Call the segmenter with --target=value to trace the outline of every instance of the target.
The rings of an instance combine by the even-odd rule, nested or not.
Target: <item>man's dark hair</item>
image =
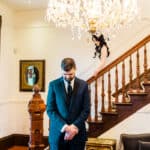
[[[74,59],[70,58],[64,58],[61,63],[61,69],[65,71],[69,71],[73,68],[76,69],[76,65]]]

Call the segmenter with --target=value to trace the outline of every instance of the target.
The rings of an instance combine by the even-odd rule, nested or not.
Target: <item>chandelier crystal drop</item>
[[[65,27],[63,28],[70,26],[72,33],[73,37],[78,36],[76,37],[80,38],[82,33],[85,32],[89,32],[92,34],[103,33],[107,32],[109,33],[113,32],[117,30],[122,26],[128,24],[136,17],[138,13],[137,0],[49,0],[46,17],[48,21],[52,21],[56,26],[57,27]]]

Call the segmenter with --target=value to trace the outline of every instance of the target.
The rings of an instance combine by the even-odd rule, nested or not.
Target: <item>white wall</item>
[[[8,83],[11,83],[11,79],[9,75],[12,74],[13,77],[12,70],[9,68],[13,68],[14,64],[11,63],[15,60],[15,57],[13,53],[14,41],[14,35],[13,20],[13,12],[9,9],[0,3],[0,13],[2,16],[2,25],[1,42],[0,60],[1,70],[2,70],[0,76],[1,76],[0,80],[3,81],[0,83],[5,83],[0,88],[2,92],[1,91],[0,97],[5,97],[7,96],[8,100],[10,97],[11,96],[5,93],[8,89],[8,87],[10,87]]]
[[[15,73],[13,68],[16,68],[17,66],[15,63],[15,59],[16,59],[13,53],[14,42],[14,38],[13,17],[13,11],[6,6],[4,5],[0,2],[0,15],[2,15],[2,21],[3,19],[2,25],[1,40],[0,59],[0,70],[1,68],[0,77],[0,118],[2,118],[0,121],[0,127],[1,125],[0,132],[0,137],[8,135],[11,133],[13,133],[14,128],[15,130],[14,123],[14,117],[12,116],[14,109],[12,109],[11,103],[10,103],[12,99],[12,93],[14,86],[13,81],[16,80],[16,73]],[[11,78],[10,76],[11,74]]]
[[[29,92],[19,92],[19,60],[24,59],[46,59],[46,72],[45,76],[46,80],[46,91],[41,93],[42,97],[46,102],[47,89],[49,81],[59,76],[60,74],[60,62],[62,58],[67,57],[72,57],[76,60],[77,66],[78,74],[83,71],[87,69],[90,64],[92,63],[92,59],[94,47],[93,43],[88,44],[87,40],[88,36],[84,35],[81,40],[71,40],[71,32],[67,30],[61,29],[56,29],[53,24],[48,24],[44,20],[45,14],[44,10],[35,11],[13,12],[8,8],[0,3],[0,12],[3,17],[2,40],[2,44],[0,60],[1,70],[3,70],[0,76],[0,90],[3,92],[0,92],[0,117],[3,118],[0,122],[1,129],[0,130],[0,138],[13,133],[18,133],[29,134],[29,115],[27,111],[27,105],[33,94]],[[110,47],[111,55],[109,58],[107,63],[109,63],[119,56],[129,48],[149,34],[150,32],[149,22],[146,20],[142,20],[141,23],[134,23],[134,31],[132,26],[127,29],[125,29],[118,33],[115,38],[111,39],[110,43]],[[45,112],[44,119],[44,135],[48,135],[48,118]],[[116,137],[117,135],[122,131],[120,131],[116,133]]]

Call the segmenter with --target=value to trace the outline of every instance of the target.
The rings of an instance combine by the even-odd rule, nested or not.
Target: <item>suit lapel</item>
[[[67,94],[64,83],[63,78],[61,78],[60,81],[60,90],[62,93],[64,102],[66,103],[67,98]]]

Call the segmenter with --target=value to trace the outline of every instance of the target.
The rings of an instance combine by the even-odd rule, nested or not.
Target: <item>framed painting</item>
[[[20,60],[20,91],[32,91],[32,90],[34,86],[34,85],[38,85],[40,89],[40,91],[45,91],[45,60]]]

